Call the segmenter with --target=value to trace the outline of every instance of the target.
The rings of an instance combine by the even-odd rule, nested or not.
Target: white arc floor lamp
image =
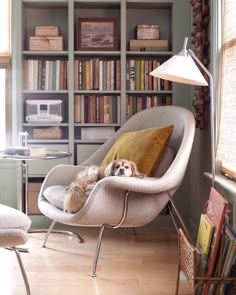
[[[213,94],[213,78],[211,74],[197,57],[191,49],[187,49],[187,44],[188,38],[186,37],[184,41],[184,45],[182,50],[176,55],[175,55],[155,69],[151,72],[149,74],[155,77],[168,80],[170,81],[177,82],[199,86],[208,86],[208,83],[203,76],[196,64],[197,63],[207,75],[209,77],[210,97],[210,107],[211,129],[211,159],[212,185],[214,188],[215,174],[215,106]]]

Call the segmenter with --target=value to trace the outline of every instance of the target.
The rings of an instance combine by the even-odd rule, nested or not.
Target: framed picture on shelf
[[[102,18],[78,18],[77,31],[77,50],[97,50],[104,51],[104,50],[108,51],[117,50],[117,17],[110,17]]]

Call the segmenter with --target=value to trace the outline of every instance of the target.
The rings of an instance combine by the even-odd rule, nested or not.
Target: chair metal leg
[[[52,221],[52,222],[47,232],[46,233],[43,245],[42,246],[42,247],[46,247],[46,243],[49,235],[51,232],[53,233],[66,234],[70,236],[75,237],[78,241],[80,243],[84,242],[83,241],[83,240],[80,236],[79,234],[74,233],[70,231],[64,230],[53,230],[54,225],[55,227],[56,221]],[[32,230],[34,231],[30,231],[30,233],[45,232],[45,230]]]
[[[103,234],[105,227],[116,229],[120,227],[125,221],[127,216],[128,208],[128,199],[129,193],[130,192],[126,191],[124,199],[123,207],[123,211],[121,219],[116,225],[112,225],[104,224],[103,225],[100,230],[98,239],[96,249],[95,255],[94,259],[93,270],[91,277],[96,277],[96,272],[97,264],[99,256],[101,245]]]
[[[95,255],[94,259],[93,272],[91,276],[94,277],[96,277],[96,273],[97,263],[100,251],[102,239],[104,230],[106,226],[107,225],[103,225],[100,230],[98,239],[96,249]]]
[[[42,247],[46,247],[46,244],[48,237],[56,223],[56,221],[52,221],[52,222],[45,236],[44,242],[42,246]]]
[[[136,236],[137,234],[135,227],[132,228],[133,231],[133,235]]]
[[[21,257],[19,251],[14,247],[11,248],[13,249],[15,253],[20,267],[24,282],[27,294],[28,295],[30,295],[31,294],[29,284],[27,277]]]

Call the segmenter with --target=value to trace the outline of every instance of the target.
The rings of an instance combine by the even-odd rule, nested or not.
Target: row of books
[[[75,74],[74,86],[75,90],[120,90],[121,85],[120,78],[120,60],[102,60],[98,58],[87,60],[75,60],[74,65],[74,76]]]
[[[107,95],[103,96],[97,95],[75,95],[74,104],[74,114],[75,122],[80,123],[104,123],[109,124],[116,123],[120,124],[120,96],[112,95]]]
[[[126,98],[126,119],[128,119],[134,115],[136,113],[149,108],[164,105],[171,105],[172,103],[172,99],[171,95],[165,95],[159,96],[155,95],[147,96],[131,95],[127,95]]]
[[[131,59],[127,61],[126,66],[126,89],[131,91],[138,90],[144,91],[145,90],[171,90],[171,82],[151,76],[149,73],[160,65],[160,62],[156,60],[149,59],[143,60],[145,59]]]
[[[38,90],[67,90],[68,80],[68,61],[64,60],[33,60],[29,59],[24,61],[24,89],[33,91]]]
[[[224,278],[231,277],[235,277],[236,269],[236,231],[228,224],[226,224],[226,213],[228,202],[212,187],[205,214],[201,214],[197,238],[196,247],[199,252],[199,259],[198,276],[203,277],[219,277]],[[236,293],[228,293],[232,286],[227,284],[213,285],[207,284],[198,290],[198,294],[207,295],[222,294],[220,295],[236,294]],[[221,246],[223,243],[223,249]]]

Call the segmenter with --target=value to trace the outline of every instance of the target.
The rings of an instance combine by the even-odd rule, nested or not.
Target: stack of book
[[[199,258],[198,277],[213,277],[224,278],[235,277],[236,271],[236,232],[230,225],[226,223],[226,212],[228,205],[227,201],[212,187],[206,209],[205,214],[201,214],[196,246],[199,254]],[[215,295],[213,294],[227,295],[236,294],[236,284],[223,284],[218,285],[214,284],[206,284],[198,290],[198,294],[205,295]]]
[[[74,65],[75,82],[74,85],[75,90],[120,90],[121,85],[120,74],[120,60],[102,60],[98,58],[86,60],[75,60]]]
[[[104,124],[120,123],[120,96],[114,95],[75,95],[74,108],[74,115],[76,123],[106,123]]]
[[[68,75],[67,71],[68,67],[68,61],[64,60],[33,60],[29,59],[24,61],[24,89],[33,91],[38,90],[67,90],[68,80]]]
[[[160,65],[160,61],[153,59],[129,59],[128,61],[127,59],[126,70],[127,75],[126,78],[126,89],[131,91],[138,90],[144,91],[149,90],[147,91],[158,90],[156,91],[164,90],[166,91],[171,90],[171,83],[167,80],[165,80],[153,77],[154,76],[149,75],[149,73]]]

